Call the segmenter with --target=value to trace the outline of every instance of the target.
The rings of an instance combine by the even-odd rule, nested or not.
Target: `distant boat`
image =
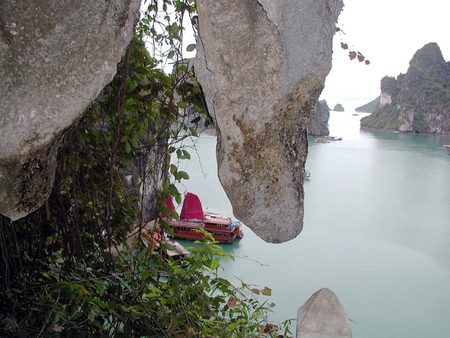
[[[188,256],[189,256],[190,252],[183,246],[179,243],[176,241],[170,240],[166,240],[166,243],[170,245],[172,247],[166,251],[165,254],[169,257],[173,258],[176,261],[181,260]]]
[[[342,139],[342,137],[332,136],[322,136],[324,137],[319,137],[315,139],[315,142],[318,143],[330,143],[330,141],[341,141]]]
[[[353,114],[351,115],[353,116],[359,116],[359,114],[355,113]]]
[[[304,178],[307,179],[311,178],[310,177],[310,172],[305,170],[304,174]]]
[[[450,145],[442,145],[442,146],[437,148],[437,149],[442,151],[450,155]]]
[[[342,139],[342,137],[332,136],[327,136],[327,138],[331,141],[341,141]]]
[[[330,143],[330,140],[327,139],[323,137],[318,137],[320,138],[317,138],[313,141],[316,143]]]
[[[178,262],[182,262],[184,258],[190,255],[190,252],[186,248],[176,241],[171,240],[166,238],[166,234],[160,232],[160,226],[153,223],[153,229],[151,230],[144,228],[142,233],[143,235],[141,239],[145,247],[149,247],[150,246],[156,249],[158,249],[162,246],[160,245],[169,244],[164,246],[165,250],[161,251],[164,257],[169,257],[173,259]]]
[[[204,234],[194,230],[203,229],[211,234],[218,243],[232,243],[237,239],[243,237],[242,225],[240,221],[232,221],[231,217],[224,218],[222,214],[211,212],[204,212],[199,197],[192,193],[187,193],[185,197],[179,219],[177,220],[170,220],[169,225],[173,231],[175,239],[176,238],[195,240],[204,240]]]

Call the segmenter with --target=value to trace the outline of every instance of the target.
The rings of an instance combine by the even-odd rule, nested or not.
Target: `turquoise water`
[[[314,143],[311,138],[306,168],[311,172],[311,178],[305,182],[305,209],[304,230],[296,239],[282,244],[267,244],[245,227],[245,237],[237,243],[223,247],[235,253],[236,262],[222,261],[223,274],[236,282],[240,279],[260,287],[269,286],[273,291],[269,300],[277,305],[270,316],[275,323],[295,317],[298,309],[314,292],[323,287],[328,287],[336,293],[352,321],[353,337],[446,337],[450,335],[450,158],[435,148],[450,143],[450,136],[410,135],[359,130],[359,118],[367,114],[355,116],[347,112],[332,112],[329,123],[331,136],[342,136],[343,140],[326,144]],[[190,174],[190,179],[180,186],[180,191],[190,191],[199,195],[205,209],[231,215],[232,208],[217,178],[215,158],[215,136],[204,133],[196,143],[196,151],[191,150],[192,160],[180,166]]]

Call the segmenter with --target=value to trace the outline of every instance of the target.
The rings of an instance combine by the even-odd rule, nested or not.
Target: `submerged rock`
[[[342,0],[284,0],[276,1],[230,0],[226,1],[208,0],[198,0],[199,22],[199,36],[195,72],[203,88],[209,112],[215,120],[218,138],[217,151],[219,178],[231,202],[235,216],[248,226],[265,241],[277,243],[293,239],[301,232],[303,223],[303,188],[304,168],[307,152],[307,129],[309,117],[324,86],[324,81],[331,68],[332,40],[335,30],[335,24],[343,5]]]
[[[50,193],[54,176],[56,155],[60,139],[66,129],[77,120],[106,84],[111,81],[116,72],[116,66],[132,38],[140,4],[139,0],[110,0],[47,1],[5,0],[0,2],[0,183],[0,213],[15,220],[25,216],[42,205]]]
[[[298,309],[297,319],[296,338],[352,338],[351,324],[342,305],[334,292],[327,288],[322,288],[316,292]]]

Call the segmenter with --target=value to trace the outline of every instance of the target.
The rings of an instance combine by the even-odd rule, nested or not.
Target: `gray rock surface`
[[[15,220],[26,215],[40,206],[48,196],[53,182],[58,141],[66,128],[76,121],[105,85],[110,82],[116,72],[116,66],[132,38],[140,4],[140,0],[79,0],[75,1],[61,0],[52,1],[2,0],[0,4],[0,185],[0,213]]]
[[[309,116],[323,88],[325,79],[331,68],[332,40],[335,30],[335,24],[343,5],[342,0],[259,0],[198,0],[199,22],[199,34],[195,72],[203,88],[209,112],[215,119],[218,137],[217,153],[219,178],[232,204],[235,216],[246,224],[260,237],[268,242],[279,243],[295,238],[303,228],[303,183],[304,165],[307,153],[307,128]]]
[[[383,104],[383,101],[381,95],[379,96],[373,100],[359,107],[355,108],[355,111],[358,112],[369,113],[373,113],[378,107],[379,106]]]
[[[329,134],[328,123],[330,115],[330,110],[326,101],[327,100],[322,100],[316,103],[314,108],[311,112],[308,128],[308,135],[313,136],[328,136]]]
[[[342,104],[339,103],[335,105],[333,109],[333,111],[341,112],[345,111],[344,106],[343,108]]]
[[[296,338],[352,338],[351,324],[342,305],[334,292],[327,288],[322,288],[316,292],[298,309],[297,319]]]

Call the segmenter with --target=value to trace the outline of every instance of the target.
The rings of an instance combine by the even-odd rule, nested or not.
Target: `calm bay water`
[[[450,337],[450,157],[435,149],[442,144],[450,144],[450,136],[410,135],[359,130],[359,119],[367,114],[355,116],[347,112],[332,112],[329,123],[330,135],[342,136],[344,140],[324,144],[314,143],[311,138],[306,168],[311,172],[311,178],[305,182],[305,210],[304,229],[296,239],[282,244],[268,244],[261,240],[249,228],[244,228],[245,234],[243,239],[234,244],[223,246],[226,250],[235,253],[236,262],[222,261],[223,274],[237,283],[239,279],[262,288],[266,286],[272,288],[272,295],[268,300],[277,304],[270,316],[275,323],[296,317],[297,310],[314,292],[323,287],[328,287],[336,293],[352,321],[353,336],[366,338],[393,337]],[[179,187],[180,191],[190,191],[200,196],[204,209],[232,215],[232,208],[217,178],[215,154],[216,137],[205,132],[196,143],[196,151],[190,151],[193,159],[182,163],[181,168],[189,173],[190,179]],[[188,247],[190,243],[182,241]],[[295,322],[292,328],[295,334]]]

